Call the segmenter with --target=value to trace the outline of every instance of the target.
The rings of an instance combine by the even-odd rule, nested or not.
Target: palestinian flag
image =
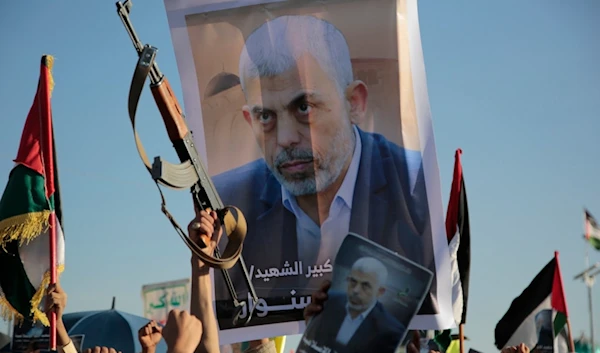
[[[48,326],[49,322],[41,307],[46,288],[51,281],[50,250],[50,238],[55,237],[57,273],[61,273],[64,265],[64,240],[61,223],[62,217],[52,122],[51,103],[51,95],[53,84],[51,72],[53,61],[52,56],[43,56],[41,61],[40,76],[36,95],[25,124],[14,167],[10,173],[7,185],[0,201],[0,311],[3,318],[18,323],[26,320],[39,321]]]
[[[585,210],[585,237],[592,247],[594,247],[596,250],[600,250],[600,227],[593,216],[589,212],[588,210]]]
[[[523,343],[531,349],[537,348],[542,351],[559,353],[568,352],[568,334],[566,326],[566,322],[568,315],[567,306],[559,263],[558,252],[555,252],[555,257],[538,274],[520,296],[514,299],[508,311],[498,323],[495,329],[495,345],[500,350],[505,347],[516,346]]]
[[[457,325],[466,324],[467,307],[469,283],[470,263],[471,258],[470,251],[470,229],[467,196],[461,161],[462,149],[457,149],[455,156],[455,161],[454,172],[446,218],[446,229],[450,252],[451,261],[453,292],[452,291],[454,316]]]

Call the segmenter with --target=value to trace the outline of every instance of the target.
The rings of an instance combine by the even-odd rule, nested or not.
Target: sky
[[[560,257],[574,337],[590,330],[586,287],[572,277],[584,269],[583,210],[585,206],[600,219],[599,153],[600,73],[600,2],[593,0],[564,1],[548,0],[458,1],[420,1],[419,9],[420,26],[444,205],[448,201],[455,149],[461,147],[471,217],[472,261],[469,310],[465,332],[469,340],[466,345],[483,352],[494,352],[494,327],[511,303],[558,250]],[[40,55],[55,55],[54,78],[56,84],[52,100],[62,190],[67,267],[61,281],[69,296],[67,312],[109,308],[114,295],[117,309],[142,315],[141,287],[145,284],[189,277],[189,252],[160,211],[160,198],[137,154],[126,109],[128,89],[137,57],[116,13],[114,0],[90,1],[1,1],[0,8],[0,185],[5,185],[17,150],[25,118],[33,100],[38,80]],[[182,102],[182,91],[163,1],[135,1],[132,18],[143,41],[160,48],[157,60]],[[174,162],[176,158],[152,99],[146,89],[138,112],[140,133],[150,156],[161,155]],[[185,224],[194,216],[188,192],[168,192],[169,205],[179,222]],[[596,336],[600,338],[600,286],[594,292]],[[591,252],[591,263],[600,261],[600,252]]]

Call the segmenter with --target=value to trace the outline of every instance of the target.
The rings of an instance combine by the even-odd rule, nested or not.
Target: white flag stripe
[[[452,300],[453,310],[455,321],[457,326],[459,325],[462,317],[463,309],[463,296],[462,285],[458,266],[457,255],[460,243],[460,235],[456,233],[449,243],[450,258],[452,291]]]
[[[48,230],[34,239],[26,245],[21,246],[19,249],[19,255],[29,280],[33,287],[37,289],[41,283],[44,275],[49,269],[50,256],[49,249],[49,240],[50,228]],[[56,237],[56,245],[57,265],[64,265],[65,259],[65,249],[64,236],[58,219],[57,219],[55,214],[51,215],[55,218],[55,224],[57,228]]]

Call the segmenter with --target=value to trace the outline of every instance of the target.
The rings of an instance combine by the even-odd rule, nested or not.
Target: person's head
[[[348,304],[351,310],[362,312],[369,308],[375,301],[385,293],[385,286],[387,279],[388,273],[387,269],[383,263],[375,258],[371,257],[364,257],[357,260],[353,265],[347,279],[347,290]]]
[[[312,16],[281,16],[265,23],[249,35],[242,51],[239,64],[240,83],[247,103],[243,108],[244,119],[250,124],[267,164],[280,183],[296,196],[313,194],[325,190],[338,179],[351,160],[355,141],[352,125],[361,123],[365,115],[368,95],[366,84],[354,80],[348,46],[342,33],[330,23]]]

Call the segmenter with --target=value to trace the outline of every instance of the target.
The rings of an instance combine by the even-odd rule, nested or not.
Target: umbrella
[[[138,330],[147,324],[150,320],[145,318],[112,309],[111,310],[78,312],[63,315],[63,321],[66,329],[76,346],[81,342],[80,353],[86,349],[101,346],[112,348],[123,353],[137,353],[141,351],[141,346],[138,340]],[[35,326],[27,325],[20,327],[15,326],[15,333],[19,333],[29,337],[26,341],[32,340],[42,342],[48,342],[48,338],[49,328],[38,325]],[[156,348],[156,353],[167,353],[167,348],[165,341],[161,340]],[[5,352],[10,350],[10,343],[0,350],[0,352]],[[23,344],[20,344],[17,350],[24,349]]]
[[[138,330],[150,321],[148,319],[116,310],[110,310],[81,312],[63,315],[63,320],[69,336],[83,335],[81,351],[98,346],[105,346],[114,349],[123,353],[136,353],[141,351],[141,346],[138,340]],[[166,353],[167,347],[165,342],[162,339],[156,348],[156,353]]]

